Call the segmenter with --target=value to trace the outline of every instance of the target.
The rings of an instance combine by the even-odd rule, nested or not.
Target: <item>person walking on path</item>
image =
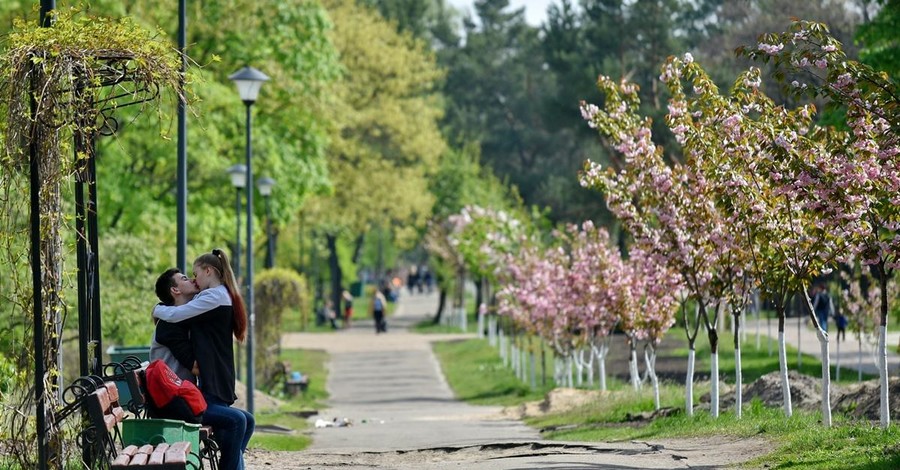
[[[384,332],[386,333],[386,326],[385,313],[387,301],[383,294],[379,290],[375,289],[370,306],[370,312],[375,322],[375,328],[376,334]]]
[[[342,294],[342,298],[344,305],[343,311],[344,313],[343,325],[342,325],[345,329],[351,327],[351,318],[353,313],[353,309],[352,305],[353,301],[353,297],[347,289],[343,289]]]
[[[241,470],[245,469],[243,456],[255,427],[255,420],[252,414],[230,406],[236,401],[233,337],[243,342],[247,331],[247,317],[246,310],[227,257],[222,250],[216,249],[197,258],[193,266],[195,281],[200,291],[189,303],[179,306],[156,305],[153,312],[154,317],[171,322],[185,322],[190,328],[191,341],[199,367],[199,387],[208,405],[201,422],[214,428],[214,437],[221,451],[220,469],[225,470]]]
[[[812,301],[812,305],[821,327],[823,331],[828,332],[828,320],[834,313],[834,309],[832,301],[828,294],[824,284],[820,283],[816,284],[815,291]]]

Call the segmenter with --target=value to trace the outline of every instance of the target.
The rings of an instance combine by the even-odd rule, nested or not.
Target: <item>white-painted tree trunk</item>
[[[581,349],[582,353],[587,355],[587,359],[582,359],[586,366],[588,386],[589,388],[593,388],[594,382],[594,356],[593,352],[590,347]]]
[[[506,346],[505,341],[505,335],[501,329],[497,334],[497,341],[499,346],[500,352],[504,367],[508,367],[508,358]]]
[[[582,386],[582,382],[583,370],[584,366],[580,350],[573,349],[570,353],[572,357],[572,362],[574,362],[576,371],[576,383],[578,387]]]
[[[758,352],[761,348],[761,315],[760,311],[761,309],[754,307],[756,318],[756,341],[755,343],[756,349]],[[757,305],[754,302],[754,306]]]
[[[630,349],[630,359],[629,364],[630,376],[631,384],[635,390],[640,390],[641,383],[639,375],[637,362],[636,349],[633,344]]]
[[[510,357],[511,367],[513,370],[516,377],[518,378],[520,377],[519,373],[518,362],[518,353],[517,348],[511,340],[510,345]]]
[[[717,418],[720,411],[719,406],[720,402],[719,397],[720,397],[719,382],[719,362],[718,353],[711,353],[711,374],[710,378],[711,386],[710,410],[712,417]]]
[[[861,333],[858,337],[858,368],[857,366],[858,372],[858,382],[862,382],[863,379],[862,374],[862,361],[863,357],[862,344],[862,336]]]
[[[521,380],[524,384],[528,382],[528,351],[525,349],[521,349],[520,352],[521,360],[520,358]]]
[[[574,374],[573,362],[571,352],[566,358],[566,363],[567,385],[570,388],[574,388],[574,381],[573,372]]]
[[[536,365],[535,354],[533,350],[529,351],[530,365],[530,386],[532,390],[536,389]]]
[[[659,410],[660,406],[659,385],[657,376],[655,372],[655,365],[656,353],[654,347],[646,347],[644,353],[645,363],[653,389],[655,410]]]
[[[592,345],[592,350],[598,361],[598,369],[600,386],[600,390],[607,391],[606,376],[606,371],[605,360],[608,350],[608,338],[604,338],[599,346]]]
[[[820,326],[816,331],[820,346],[822,361],[822,406],[823,424],[827,427],[831,427],[832,423],[831,407],[830,402],[831,381],[830,372],[830,364],[829,341],[828,336]]]
[[[803,315],[799,315],[798,319],[797,334],[797,369],[799,372],[802,368],[802,336],[801,331],[803,320]]]
[[[467,332],[468,324],[467,325],[468,318],[466,310],[463,306],[462,308],[459,309],[460,328],[463,332]]]
[[[768,350],[768,354],[770,357],[773,355],[772,340],[771,342],[772,335],[772,331],[771,318],[767,316],[767,338]]]
[[[483,339],[485,337],[484,332],[484,309],[479,307],[477,320],[478,336],[479,339]]]
[[[564,378],[562,360],[558,356],[554,356],[554,381],[557,386],[565,386],[564,382]]]
[[[783,407],[785,415],[788,417],[792,417],[792,407],[788,374],[787,365],[786,351],[785,336],[783,331],[779,331],[778,340],[779,362],[783,396]]]
[[[835,380],[839,382],[840,380],[841,359],[840,340],[841,339],[837,338],[836,343],[835,371],[836,370]]]
[[[497,347],[496,321],[493,316],[489,316],[487,320],[488,324],[488,338],[489,344],[493,347]]]
[[[685,409],[687,416],[693,416],[693,389],[696,353],[696,351],[692,344],[689,350],[685,390]]]
[[[734,351],[735,357],[735,410],[737,418],[742,418],[742,372],[741,351],[740,344],[738,344]]]
[[[879,369],[880,395],[880,423],[882,428],[887,428],[890,423],[889,392],[887,364],[886,333],[886,326],[879,326],[878,354],[879,360],[877,364]]]

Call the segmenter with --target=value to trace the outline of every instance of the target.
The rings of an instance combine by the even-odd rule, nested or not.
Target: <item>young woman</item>
[[[247,313],[226,255],[222,250],[216,249],[197,258],[193,266],[195,281],[201,292],[186,304],[178,306],[157,305],[154,309],[154,317],[170,322],[183,322],[189,325],[192,344],[199,368],[199,387],[207,402],[207,410],[203,416],[202,423],[213,427],[215,439],[221,451],[220,468],[224,470],[240,470],[244,468],[243,455],[255,427],[255,417],[246,411],[231,407],[236,399],[233,342],[233,337],[243,342],[247,328]]]

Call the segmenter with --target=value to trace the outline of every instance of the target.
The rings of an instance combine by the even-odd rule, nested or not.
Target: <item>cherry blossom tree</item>
[[[845,221],[860,220],[856,227],[841,227],[844,237],[854,236],[853,252],[875,271],[880,287],[880,325],[878,350],[881,387],[881,424],[884,428],[890,424],[887,368],[886,363],[886,335],[888,308],[888,284],[900,262],[900,131],[900,88],[888,75],[846,57],[839,42],[830,35],[824,24],[796,20],[787,32],[762,36],[758,48],[743,48],[741,52],[754,59],[774,63],[776,76],[795,94],[826,98],[846,108],[848,135],[832,132],[829,149],[841,158],[843,165],[838,167],[841,190],[850,195],[851,206],[844,211]]]
[[[828,337],[813,314],[806,284],[815,276],[828,271],[833,262],[846,254],[849,241],[860,232],[859,212],[853,205],[853,196],[844,189],[847,159],[831,150],[827,131],[810,126],[815,108],[810,105],[791,110],[778,106],[759,90],[761,82],[759,69],[752,68],[738,78],[729,97],[722,96],[703,69],[687,54],[684,59],[670,58],[663,73],[675,102],[683,102],[686,110],[679,119],[680,125],[673,129],[679,141],[692,148],[700,169],[720,189],[717,202],[729,220],[740,220],[745,228],[747,248],[753,255],[752,272],[766,294],[774,303],[779,316],[779,350],[786,415],[792,414],[784,345],[784,312],[789,295],[795,291],[803,292],[808,315],[816,329],[822,356],[823,422],[831,426]],[[768,49],[766,44],[760,43],[760,50]],[[687,92],[684,82],[693,84]]]
[[[736,225],[727,226],[713,201],[714,194],[704,175],[688,165],[676,164],[669,166],[663,160],[663,149],[653,143],[649,121],[637,115],[639,104],[636,86],[626,82],[616,85],[609,77],[598,78],[598,87],[606,96],[604,108],[582,103],[582,113],[589,125],[611,140],[624,157],[624,163],[618,172],[602,168],[594,162],[588,162],[581,178],[582,185],[598,189],[606,195],[608,206],[634,236],[639,246],[665,259],[667,265],[680,276],[698,308],[692,322],[685,304],[682,309],[689,350],[686,396],[686,410],[690,416],[693,412],[693,379],[696,336],[701,320],[705,326],[712,350],[711,376],[718,378],[718,334],[716,328],[720,307],[726,300],[736,298],[729,294],[746,258],[729,233]],[[712,380],[712,415],[719,416],[718,380]],[[669,108],[671,114],[677,116],[682,112],[678,102]]]
[[[611,243],[608,233],[605,229],[596,227],[591,221],[585,221],[580,227],[573,225],[568,227],[564,235],[569,248],[570,262],[568,273],[569,294],[572,310],[571,314],[578,317],[577,323],[580,327],[587,352],[598,361],[600,388],[606,391],[606,359],[609,348],[610,335],[618,322],[618,317],[614,305],[620,286],[616,277],[622,269],[620,256]],[[587,363],[592,366],[593,358]]]
[[[867,267],[855,260],[851,260],[848,264],[848,269],[841,269],[840,274],[842,284],[847,287],[841,287],[839,294],[841,313],[847,317],[849,327],[857,341],[858,349],[858,380],[862,382],[862,371],[863,343],[878,344],[879,335],[881,288],[879,281],[866,273]],[[890,279],[887,285],[889,298],[897,298],[898,292],[897,284],[894,279]]]

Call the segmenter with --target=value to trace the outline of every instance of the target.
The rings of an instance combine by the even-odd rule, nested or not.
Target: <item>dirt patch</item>
[[[832,411],[843,413],[858,419],[878,420],[880,412],[880,387],[877,379],[845,386],[832,384],[831,393]],[[821,408],[821,378],[801,374],[795,371],[788,371],[792,407],[815,412]],[[783,407],[780,373],[775,371],[761,377],[752,383],[744,385],[742,395],[745,404],[757,397],[766,407]],[[720,390],[720,405],[723,410],[733,407],[735,399],[733,385],[723,384]],[[900,378],[891,378],[889,384],[889,395],[894,396],[900,395]],[[900,416],[900,401],[892,399],[890,412],[891,416]],[[700,399],[700,408],[708,409],[710,396],[707,392]]]
[[[269,395],[259,390],[254,390],[254,412],[270,411],[274,411],[283,405],[283,401]],[[246,410],[246,394],[247,388],[245,384],[239,381],[236,381],[235,391],[237,396],[237,400],[233,405],[234,407]]]
[[[530,402],[514,407],[507,407],[502,410],[500,418],[505,419],[523,419],[531,417],[536,417],[568,411],[600,400],[609,394],[609,392],[568,388],[558,388],[549,392],[542,401]]]

